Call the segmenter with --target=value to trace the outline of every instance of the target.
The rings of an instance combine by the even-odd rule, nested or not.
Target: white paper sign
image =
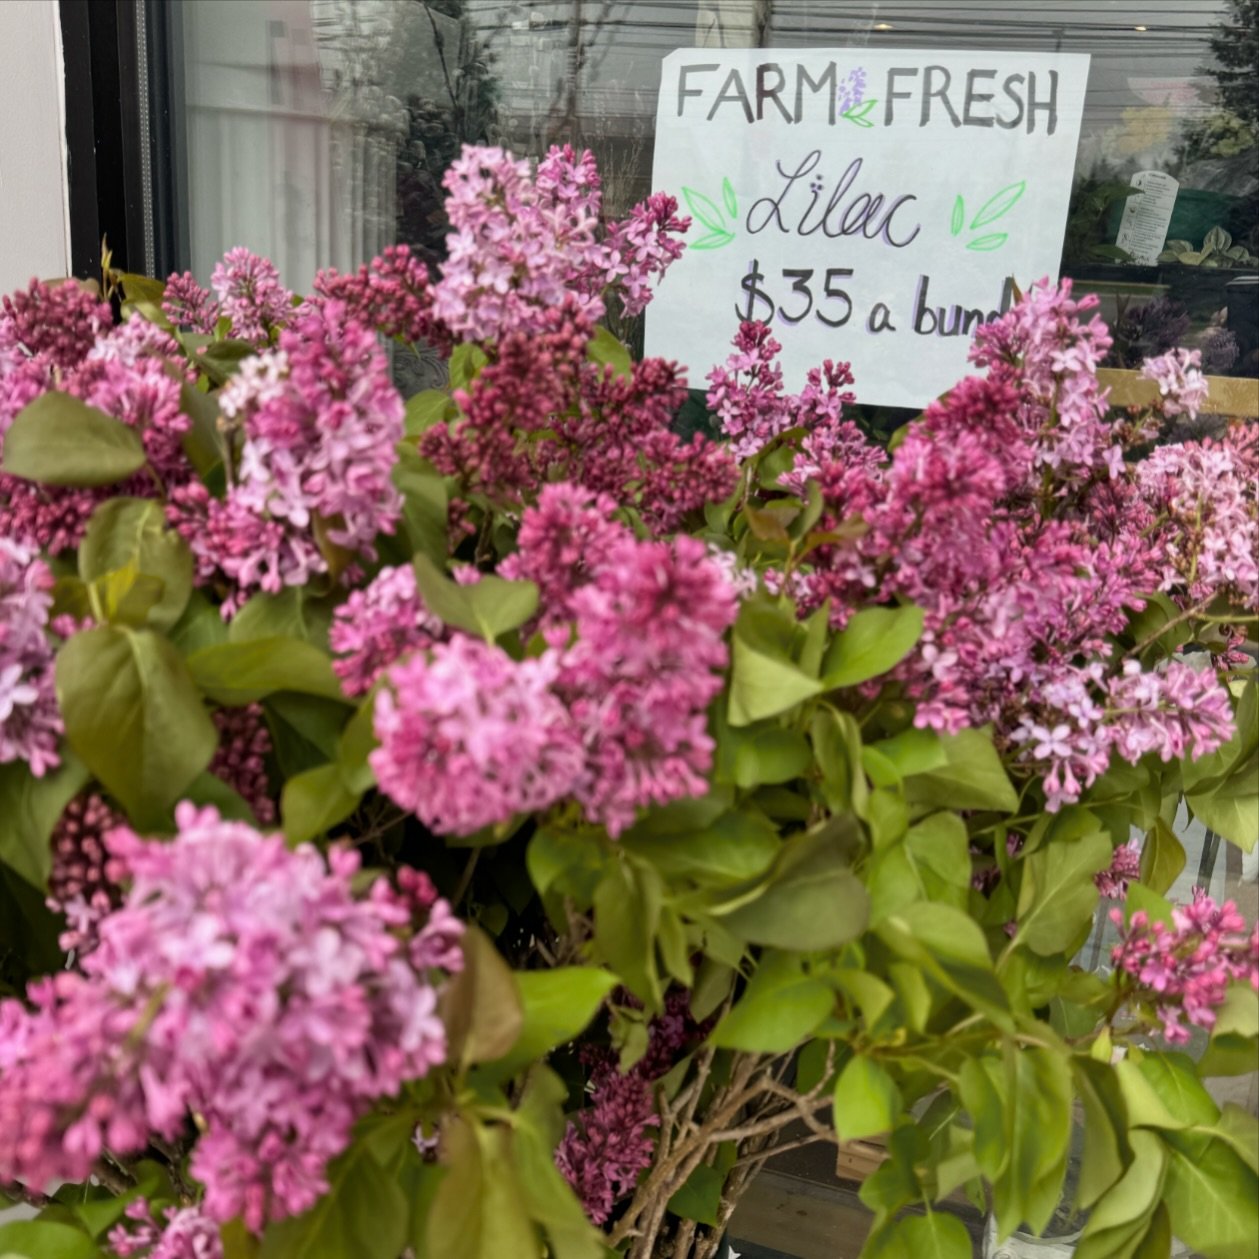
[[[1116,240],[1117,246],[1128,252],[1136,263],[1153,265],[1164,248],[1179,188],[1179,181],[1162,171],[1141,171],[1128,181],[1131,186],[1141,189],[1140,193],[1127,198]]]
[[[1011,304],[1013,288],[1058,271],[1088,71],[1088,55],[852,48],[823,51],[686,49],[665,58],[657,111],[653,188],[674,194],[693,221],[685,253],[667,275],[647,313],[646,352],[684,363],[693,387],[730,354],[730,341],[743,317],[768,321],[781,344],[785,383],[798,389],[808,370],[827,358],[851,361],[860,402],[920,408],[967,373],[966,353],[974,327]]]

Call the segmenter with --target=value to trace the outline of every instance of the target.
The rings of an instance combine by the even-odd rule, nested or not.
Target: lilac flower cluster
[[[218,301],[199,286],[191,273],[170,276],[163,295],[163,310],[174,325],[205,335],[214,333],[220,320],[226,320],[230,336],[260,348],[271,344],[273,333],[288,322],[293,310],[293,295],[281,283],[278,271],[273,263],[241,245],[230,250],[214,268],[210,282]]]
[[[97,504],[117,494],[152,497],[160,486],[183,483],[193,474],[181,447],[189,422],[180,407],[180,380],[168,371],[165,358],[179,349],[164,331],[138,317],[111,328],[109,308],[74,283],[52,287],[33,281],[29,290],[5,298],[0,321],[0,451],[11,422],[24,407],[49,390],[63,391],[118,419],[140,433],[151,470],[120,485],[95,489],[41,485],[0,473],[0,534],[53,554],[77,545]]]
[[[848,364],[826,361],[823,367],[809,371],[805,389],[798,395],[784,395],[782,371],[776,357],[783,347],[771,335],[767,324],[744,320],[734,338],[735,353],[707,375],[711,385],[706,404],[718,417],[737,459],[749,459],[790,428],[806,428],[803,458],[797,461],[792,480],[783,484],[798,488],[820,470],[820,464],[836,443],[842,443],[851,429],[841,420],[842,406],[854,400],[854,395],[843,388],[854,381]]]
[[[445,626],[426,607],[419,593],[413,566],[407,565],[383,567],[367,586],[354,592],[335,609],[329,633],[330,646],[336,655],[333,666],[347,695],[356,696],[366,693],[389,665],[410,651],[433,644],[445,637]]]
[[[447,214],[452,228],[440,279],[433,288],[433,313],[459,338],[495,342],[511,331],[527,331],[539,312],[561,305],[567,294],[592,324],[604,311],[603,289],[619,281],[626,313],[638,314],[651,299],[649,280],[660,277],[682,250],[673,236],[687,231],[689,219],[678,219],[676,199],[659,194],[634,209],[627,220],[610,226],[605,241],[598,238],[602,197],[599,177],[592,153],[553,146],[538,166],[535,178],[528,163],[499,148],[466,147],[444,175]]]
[[[361,265],[355,274],[341,274],[333,270],[320,271],[314,281],[315,300],[341,302],[348,317],[388,337],[410,343],[421,341],[445,345],[449,335],[434,317],[429,274],[423,263],[413,255],[406,244],[388,247],[368,265]]]
[[[798,399],[783,396],[776,344],[762,325],[744,324],[727,366],[712,373],[710,398],[740,453],[753,455],[789,427],[808,428],[796,465],[779,485],[798,494],[815,477],[826,507],[818,529],[834,536],[786,579],[767,572],[767,585],[786,589],[806,613],[830,598],[833,624],[843,625],[853,608],[896,599],[922,606],[926,625],[918,647],[894,673],[915,707],[916,724],[949,731],[989,723],[1023,765],[1042,776],[1050,810],[1075,799],[1118,756],[1134,761],[1151,751],[1165,758],[1207,754],[1231,735],[1230,700],[1214,676],[1173,664],[1154,673],[1119,664],[1113,642],[1150,589],[1187,587],[1201,570],[1203,591],[1245,594],[1253,580],[1256,520],[1252,444],[1232,435],[1217,448],[1204,444],[1158,452],[1147,472],[1125,462],[1124,449],[1151,436],[1145,425],[1111,424],[1094,369],[1109,342],[1100,320],[1080,321],[1095,302],[1073,300],[1064,286],[1038,285],[1004,317],[980,330],[972,356],[988,373],[962,381],[911,427],[889,457],[842,417],[844,372],[816,373]],[[1183,382],[1167,392],[1173,406],[1192,407],[1201,391],[1191,360],[1182,362]]]
[[[52,856],[47,903],[49,908],[65,917],[66,927],[59,939],[60,947],[66,952],[81,956],[97,945],[99,923],[120,905],[122,890],[109,873],[109,857],[105,837],[110,831],[125,824],[125,818],[98,792],[84,791],[67,804],[53,830],[51,838]]]
[[[213,499],[199,482],[171,496],[170,520],[191,546],[202,581],[220,573],[236,591],[227,608],[252,588],[274,593],[287,585],[301,585],[329,567],[324,551],[328,543],[353,555],[373,557],[376,534],[394,530],[402,501],[390,478],[402,432],[403,404],[390,379],[387,362],[371,330],[347,318],[342,304],[331,301],[303,312],[280,335],[278,348],[246,360],[220,394],[220,408],[243,435],[237,472],[224,500]]]
[[[382,791],[403,807],[414,811],[431,830],[443,834],[466,835],[518,813],[540,811],[569,792],[582,767],[582,750],[562,703],[551,689],[560,668],[554,653],[516,663],[500,648],[458,634],[450,639],[393,666],[375,704],[374,728],[380,745],[369,757]]]
[[[1222,439],[1156,447],[1139,465],[1137,474],[1142,493],[1154,516],[1151,549],[1156,555],[1160,589],[1183,589],[1195,605],[1222,596],[1252,611],[1259,611],[1259,434],[1251,428],[1230,430]]]
[[[46,564],[25,547],[0,536],[0,763],[24,761],[37,778],[59,764],[58,743],[63,727],[54,689],[54,652],[47,633],[52,597],[53,576]]]
[[[111,1250],[121,1259],[126,1259],[143,1254],[144,1259],[223,1259],[223,1244],[218,1226],[196,1207],[185,1207],[161,1211],[161,1221],[156,1218],[148,1201],[141,1197],[130,1202],[125,1209],[125,1220],[109,1231],[108,1240]]]
[[[1125,926],[1123,910],[1111,910],[1111,920],[1121,929],[1121,939],[1111,954],[1117,972],[1126,977],[1126,989],[1131,997],[1153,1007],[1168,1042],[1184,1044],[1190,1039],[1189,1025],[1209,1029],[1215,1025],[1217,1008],[1224,1002],[1230,982],[1242,981],[1259,991],[1259,923],[1247,934],[1246,922],[1232,901],[1219,905],[1197,888],[1191,905],[1173,908],[1172,924],[1150,920],[1145,910],[1134,911]]]
[[[641,541],[607,517],[612,501],[568,484],[549,485],[521,520],[520,549],[503,567],[504,576],[535,581],[545,596],[540,622],[552,646],[543,656],[515,662],[501,650],[458,635],[394,665],[376,702],[375,727],[380,744],[371,761],[382,790],[438,831],[464,833],[571,796],[615,835],[632,823],[636,808],[704,792],[712,751],[705,710],[718,691],[727,656],[724,634],[733,621],[737,602],[731,586],[702,543],[685,535],[668,542]],[[376,642],[407,641],[415,614],[403,605],[399,638],[377,630]]]
[[[707,1025],[698,1025],[689,1013],[689,993],[676,989],[666,997],[664,1011],[650,1022],[647,1053],[627,1072],[620,1071],[613,1051],[595,1046],[584,1047],[582,1057],[589,1070],[589,1104],[570,1120],[555,1154],[556,1164],[578,1195],[589,1218],[598,1226],[606,1223],[616,1203],[633,1192],[640,1174],[650,1165],[655,1150],[652,1130],[659,1127],[651,1085],[671,1069],[689,1044],[707,1031]]]
[[[205,1187],[204,1213],[217,1222],[241,1216],[250,1230],[305,1209],[327,1190],[326,1165],[348,1145],[352,1124],[372,1103],[444,1061],[445,1033],[436,1011],[435,980],[454,963],[458,925],[424,881],[411,879],[397,891],[378,879],[358,897],[359,860],[356,852],[335,848],[325,860],[311,845],[289,850],[283,840],[184,802],[175,810],[179,834],[171,843],[147,842],[123,827],[107,835],[111,877],[130,884],[122,905],[99,923],[99,945],[82,959],[82,970],[32,982],[26,999],[0,1002],[0,1176],[39,1187],[55,1179],[83,1180],[105,1150],[124,1155],[143,1149],[152,1132],[174,1140],[195,1112],[200,1132],[189,1169]],[[428,923],[415,930],[416,912],[427,909]]]
[[[1101,895],[1106,898],[1122,900],[1126,897],[1130,881],[1137,880],[1140,876],[1141,850],[1139,841],[1133,841],[1116,848],[1110,866],[1096,875],[1094,881]]]
[[[267,772],[266,761],[272,750],[272,741],[261,706],[255,703],[236,708],[220,709],[213,712],[213,720],[219,734],[219,742],[206,772],[219,778],[242,797],[261,826],[269,826],[277,822],[277,811]]]
[[[519,508],[547,482],[568,481],[611,495],[618,503],[635,506],[653,531],[670,531],[705,503],[723,500],[733,488],[738,474],[729,450],[697,434],[687,442],[670,430],[673,416],[686,397],[686,385],[676,366],[656,358],[637,362],[627,380],[585,358],[592,327],[571,294],[563,305],[534,317],[531,331],[508,331],[495,348],[495,357],[467,389],[454,392],[462,417],[452,425],[432,428],[422,438],[420,450],[442,474],[459,477],[467,488],[505,508]]]

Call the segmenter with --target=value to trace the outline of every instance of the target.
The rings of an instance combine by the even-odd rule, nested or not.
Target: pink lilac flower
[[[293,296],[280,282],[278,271],[272,262],[253,253],[242,245],[228,251],[212,272],[211,285],[218,298],[220,313],[231,321],[231,336],[262,347],[268,344],[273,330],[286,324],[292,312]]]
[[[652,1163],[655,1142],[651,1131],[659,1127],[651,1086],[680,1060],[688,1044],[705,1034],[710,1024],[697,1024],[689,1012],[689,992],[674,989],[666,999],[664,1011],[650,1022],[648,1048],[642,1059],[626,1072],[619,1071],[616,1056],[610,1049],[589,1045],[580,1052],[589,1072],[589,1104],[571,1118],[555,1154],[556,1165],[575,1190],[590,1220],[598,1226],[606,1223],[616,1203],[634,1191],[640,1174]]]
[[[724,635],[736,616],[736,598],[720,566],[711,560],[702,541],[683,535],[670,542],[640,542],[627,533],[589,582],[571,596],[577,638],[565,654],[557,685],[580,732],[587,766],[573,793],[588,815],[616,835],[632,823],[637,808],[706,792],[713,747],[707,728],[707,706],[721,689],[727,653]]]
[[[0,305],[0,376],[6,376],[23,362],[36,361],[64,372],[73,368],[84,358],[99,336],[113,324],[110,308],[98,296],[71,280],[56,285],[33,279],[27,288],[4,297]]]
[[[171,275],[166,282],[163,295],[162,308],[169,320],[177,327],[203,335],[212,335],[220,315],[219,306],[208,291],[200,287],[190,272]]]
[[[653,287],[683,252],[684,244],[678,237],[689,230],[691,219],[677,216],[678,203],[676,198],[663,193],[657,193],[632,208],[629,217],[610,226],[605,241],[610,255],[609,270],[617,272],[617,286],[624,316],[640,315],[653,298]]]
[[[1201,371],[1201,352],[1177,347],[1155,358],[1145,359],[1138,373],[1142,378],[1156,382],[1160,397],[1160,408],[1165,416],[1172,418],[1182,416],[1194,419],[1208,398],[1209,386]]]
[[[452,227],[439,281],[433,286],[434,313],[458,338],[495,342],[511,331],[526,331],[537,312],[560,305],[567,295],[591,324],[604,313],[603,290],[618,285],[626,314],[640,313],[650,299],[649,280],[660,276],[682,251],[672,236],[686,231],[690,221],[676,217],[676,200],[660,193],[633,209],[627,219],[611,226],[603,241],[597,235],[602,201],[599,177],[592,154],[554,145],[532,174],[528,163],[499,148],[467,146],[445,174],[446,211]]]
[[[329,635],[330,646],[335,655],[333,666],[348,697],[365,694],[386,669],[402,656],[418,648],[426,647],[446,636],[445,626],[426,607],[419,593],[413,567],[408,565],[383,568],[365,588],[355,591],[335,609]]]
[[[85,790],[66,805],[51,834],[52,863],[49,879],[48,907],[66,917],[66,927],[59,939],[60,947],[66,952],[81,956],[97,945],[99,923],[121,903],[122,889],[109,873],[109,856],[105,837],[112,829],[125,824],[125,817],[98,792]]]
[[[272,825],[277,821],[277,811],[266,768],[266,760],[272,749],[272,741],[261,706],[256,703],[240,707],[215,710],[212,717],[219,734],[219,743],[206,771],[220,779],[239,794],[249,806],[257,822],[264,827]]]
[[[369,758],[382,791],[401,806],[411,810],[435,833],[466,835],[520,813],[537,812],[570,792],[582,769],[582,748],[563,705],[550,688],[560,669],[554,653],[517,662],[499,648],[461,634],[394,664],[376,698],[374,728],[380,745]]]
[[[341,303],[330,301],[301,313],[280,335],[278,348],[248,360],[219,396],[223,412],[242,432],[239,467],[224,500],[211,499],[197,484],[171,497],[170,521],[189,543],[204,581],[219,573],[237,592],[228,609],[251,587],[274,593],[287,585],[300,585],[327,567],[319,530],[332,546],[372,559],[376,534],[393,532],[402,503],[390,477],[403,424],[403,403],[390,378],[386,359],[370,329],[347,319]]]
[[[615,545],[625,536],[625,529],[610,519],[617,505],[610,495],[594,493],[581,487],[563,482],[544,486],[535,505],[524,511],[517,537],[518,550],[500,564],[498,574],[512,580],[530,580],[538,585],[544,623],[572,618],[572,597],[577,589],[590,580],[593,574],[610,562]]]
[[[355,274],[341,274],[333,270],[319,271],[313,287],[318,298],[342,303],[349,318],[374,329],[382,335],[409,343],[421,341],[443,345],[448,341],[448,334],[433,315],[433,300],[428,271],[422,262],[413,256],[408,245],[391,245],[369,264],[361,265]]]
[[[224,1253],[219,1227],[196,1207],[188,1207],[159,1209],[160,1221],[156,1218],[147,1200],[142,1197],[129,1202],[124,1210],[125,1222],[115,1226],[108,1234],[108,1241],[113,1253],[123,1259],[143,1255],[145,1259],[222,1259]]]
[[[38,1187],[55,1180],[83,1180],[105,1149],[124,1157],[144,1149],[152,1132],[174,1140],[193,1111],[200,1131],[189,1170],[205,1187],[204,1216],[219,1223],[240,1216],[251,1231],[307,1208],[328,1190],[326,1165],[348,1145],[353,1124],[371,1105],[444,1061],[445,1033],[437,1014],[436,974],[416,968],[409,951],[420,897],[379,879],[356,895],[360,864],[357,852],[335,847],[326,860],[309,844],[290,850],[281,835],[267,835],[186,802],[176,808],[177,836],[170,842],[147,842],[124,827],[108,834],[112,877],[129,885],[122,906],[101,920],[98,946],[81,960],[81,973],[65,972],[30,984],[26,1001],[0,1001],[0,1176]]]
[[[1144,909],[1132,913],[1126,925],[1122,909],[1112,910],[1111,917],[1122,936],[1111,957],[1128,997],[1153,1009],[1169,1042],[1182,1045],[1190,1039],[1190,1025],[1207,1029],[1215,1026],[1217,1009],[1224,1002],[1230,982],[1242,981],[1259,991],[1259,923],[1250,928],[1232,901],[1219,905],[1197,888],[1192,904],[1174,908],[1171,924],[1150,920]]]
[[[47,565],[27,548],[0,536],[0,764],[17,761],[25,763],[36,778],[59,765],[58,742],[64,728],[54,692],[54,651],[46,633],[52,601],[53,576]]]
[[[539,311],[560,305],[567,295],[575,296],[582,313],[594,321],[604,312],[600,297],[572,285],[572,278],[602,268],[603,251],[596,241],[598,194],[593,164],[553,149],[539,171],[541,186],[535,186],[529,164],[496,147],[466,148],[445,172],[446,209],[452,229],[447,239],[448,254],[434,289],[434,312],[456,335],[478,341],[495,341],[511,330],[525,331]]]
[[[1124,899],[1127,895],[1129,882],[1140,878],[1141,850],[1139,841],[1132,841],[1115,849],[1111,865],[1096,875],[1094,881],[1102,896],[1111,899]]]
[[[1221,439],[1157,447],[1137,466],[1137,480],[1144,498],[1157,517],[1149,545],[1158,562],[1160,587],[1165,590],[1184,589],[1192,603],[1202,603],[1221,595],[1251,611],[1259,610],[1259,436],[1251,426],[1236,426]]]
[[[715,368],[706,377],[711,384],[706,405],[718,416],[736,459],[743,460],[753,456],[772,439],[792,425],[787,401],[782,392],[782,370],[776,358],[782,347],[772,336],[768,325],[753,321],[744,321],[734,339],[735,351],[723,365]]]

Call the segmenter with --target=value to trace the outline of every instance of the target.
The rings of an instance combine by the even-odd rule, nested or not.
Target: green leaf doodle
[[[737,202],[734,190],[730,180],[727,176],[723,179],[722,190],[723,199],[726,210],[732,219],[737,218]]]
[[[708,196],[694,189],[684,186],[682,190],[683,196],[694,217],[709,230],[707,234],[689,243],[689,248],[696,250],[710,250],[723,247],[735,239],[733,226],[737,224],[737,202],[732,184],[727,176],[722,183],[722,199],[733,223],[727,223],[721,208]]]

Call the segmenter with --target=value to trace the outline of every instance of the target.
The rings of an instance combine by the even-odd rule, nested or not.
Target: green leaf
[[[906,796],[911,802],[959,810],[968,809],[1014,812],[1018,807],[1018,798],[988,733],[982,730],[966,729],[952,735],[940,736],[940,743],[948,762],[945,766],[907,777],[905,787]]]
[[[85,766],[73,754],[64,754],[62,766],[38,778],[34,777],[25,763],[15,762],[0,765],[0,861],[12,869],[34,888],[45,891],[51,866],[50,836],[65,807],[87,782],[90,776]]]
[[[224,463],[224,438],[218,426],[220,419],[217,394],[202,391],[181,378],[180,391],[180,408],[189,420],[189,427],[182,436],[181,443],[184,453],[199,476],[204,480]]]
[[[716,1167],[701,1163],[693,1170],[684,1183],[668,1200],[668,1210],[680,1218],[691,1220],[713,1227],[718,1227],[721,1196],[725,1181],[725,1173]]]
[[[630,379],[633,371],[633,361],[629,349],[603,325],[598,325],[587,347],[587,357],[594,363],[612,367],[614,376],[624,379]]]
[[[1186,861],[1185,850],[1171,828],[1160,817],[1147,834],[1141,855],[1140,876],[1141,883],[1159,895],[1166,894],[1184,868]]]
[[[971,221],[970,226],[972,230],[988,225],[1007,214],[1019,200],[1026,190],[1026,180],[1022,180],[1004,187],[992,196],[979,210]]]
[[[1117,1253],[1129,1255],[1148,1229],[1148,1222],[1160,1201],[1168,1164],[1166,1146],[1149,1132],[1136,1131],[1132,1139],[1134,1159],[1121,1178],[1103,1195],[1094,1208],[1084,1229],[1078,1253],[1083,1259],[1097,1259]]]
[[[1236,705],[1235,718],[1236,729],[1232,738],[1213,753],[1194,759],[1185,759],[1181,765],[1181,778],[1185,792],[1204,794],[1226,781],[1235,767],[1248,759],[1259,747],[1259,685],[1252,677],[1243,686]],[[1168,600],[1171,612],[1176,615],[1180,611]]]
[[[1209,791],[1186,793],[1186,800],[1195,817],[1246,852],[1252,851],[1259,836],[1259,752],[1255,752],[1235,767],[1224,781]]]
[[[1030,854],[1023,862],[1023,876],[1017,910],[1018,932],[1016,940],[1042,955],[1052,955],[1066,951],[1077,939],[1081,930],[1092,918],[1099,900],[1099,893],[1094,880],[1095,875],[1110,866],[1114,849],[1108,834],[1098,831],[1074,839],[1049,842]]]
[[[719,207],[706,195],[688,187],[683,186],[682,190],[684,198],[693,216],[712,232],[723,232],[727,230],[725,219]]]
[[[1256,1232],[1255,1204],[1259,1199],[1259,1179],[1235,1152],[1221,1141],[1215,1140],[1191,1155],[1176,1149],[1172,1151],[1168,1169],[1164,1197],[1175,1235],[1208,1259],[1254,1259]]]
[[[288,843],[292,846],[317,838],[350,817],[361,801],[361,793],[351,790],[346,784],[340,767],[335,763],[316,767],[289,778],[283,786],[281,800],[283,827]]]
[[[731,180],[727,177],[723,179],[722,188],[723,201],[727,212],[732,219],[737,219],[737,200]]]
[[[53,391],[39,396],[17,414],[5,435],[0,469],[14,476],[54,486],[98,486],[116,483],[138,472],[146,463],[146,455],[138,432],[118,420],[70,395]]]
[[[487,935],[478,927],[468,924],[462,938],[463,967],[448,984],[441,997],[440,1011],[448,1033],[448,1061],[466,1065],[493,1061],[504,1056],[515,1044],[523,1026],[523,1011],[520,992],[514,976]]]
[[[329,1188],[308,1212],[267,1227],[258,1259],[379,1259],[384,1255],[398,1255],[406,1243],[408,1212],[407,1202],[394,1176],[388,1175],[372,1155],[369,1141],[361,1140],[331,1164],[328,1172]]]
[[[884,757],[894,766],[902,778],[931,771],[940,768],[949,762],[939,735],[935,731],[910,728],[900,734],[866,746]]]
[[[899,1089],[885,1069],[870,1057],[859,1054],[851,1058],[838,1077],[834,1091],[834,1123],[837,1136],[843,1141],[862,1139],[891,1131],[901,1114],[903,1105]]]
[[[733,1007],[720,1021],[710,1036],[711,1043],[719,1047],[758,1053],[784,1053],[809,1037],[834,1008],[835,995],[826,983],[805,974],[800,957],[785,952],[769,951],[763,955],[744,993]]]
[[[906,1215],[897,1220],[883,1236],[877,1251],[877,1259],[971,1259],[973,1249],[970,1236],[964,1224],[956,1217],[948,1213],[928,1210],[926,1215]]]
[[[905,960],[919,964],[936,980],[1000,1026],[1011,1026],[1007,996],[997,979],[982,928],[966,913],[941,903],[924,902],[879,924],[877,933],[891,949]]]
[[[199,650],[188,657],[187,664],[196,683],[207,696],[225,706],[244,706],[279,691],[292,691],[346,702],[328,655],[308,642],[288,637],[270,637],[242,642],[229,642]]]
[[[540,1248],[517,1179],[507,1131],[475,1127],[458,1118],[447,1125],[443,1133],[444,1159],[448,1169],[435,1194],[426,1225],[427,1255],[434,1259],[537,1259]]]
[[[1251,1074],[1259,1057],[1259,994],[1245,982],[1239,981],[1230,984],[1223,1003],[1217,1011],[1209,1045],[1199,1064],[1199,1071],[1202,1076]]]
[[[216,776],[204,770],[184,790],[182,797],[199,806],[213,805],[224,819],[243,821],[256,826],[257,818],[249,804],[231,787]],[[175,830],[173,817],[164,829]]]
[[[823,681],[826,689],[850,687],[887,673],[908,655],[921,636],[924,614],[921,608],[907,605],[895,608],[871,608],[857,612],[833,640],[823,662]]]
[[[607,865],[607,854],[603,845],[595,835],[543,826],[534,834],[526,852],[526,862],[530,879],[540,895],[556,894],[573,898],[579,908],[588,908]]]
[[[451,388],[461,390],[467,387],[488,361],[488,357],[481,347],[471,342],[465,342],[456,346],[451,355],[449,365],[449,375]]]
[[[411,550],[425,553],[435,562],[444,563],[448,552],[448,493],[445,479],[407,443],[400,443],[397,449],[398,457],[391,474],[394,485],[403,496],[403,517]]]
[[[763,785],[788,783],[806,774],[813,760],[812,750],[805,736],[800,731],[770,727],[749,731],[741,737],[737,731],[733,732],[735,746],[733,778],[736,785],[743,788],[751,788]]]
[[[513,1161],[526,1207],[532,1219],[546,1230],[552,1259],[602,1259],[606,1253],[601,1236],[591,1225],[573,1191],[554,1163],[554,1148],[565,1124],[561,1106],[567,1091],[562,1081],[547,1069],[535,1069],[530,1075],[517,1111],[512,1142]]]
[[[194,589],[182,616],[176,624],[168,631],[167,636],[180,653],[185,656],[200,649],[226,641],[227,628],[218,609],[198,590]]]
[[[1127,1114],[1117,1080],[1109,1065],[1076,1056],[1072,1060],[1073,1078],[1084,1112],[1083,1145],[1077,1194],[1079,1206],[1087,1210],[1118,1181],[1125,1171],[1128,1125]]]
[[[723,814],[703,830],[688,834],[646,835],[626,834],[620,841],[622,848],[641,857],[667,878],[689,878],[705,884],[725,885],[759,877],[766,872],[782,845],[776,828],[761,817],[745,812],[731,811]]]
[[[1005,1142],[1010,1161],[992,1188],[1001,1241],[1023,1222],[1035,1236],[1041,1234],[1058,1204],[1065,1172],[1071,1125],[1071,1080],[1067,1063],[1057,1051],[1033,1047],[1015,1047],[1007,1042],[1004,1061],[1006,1085]]]
[[[483,575],[475,585],[460,585],[443,573],[426,553],[418,553],[413,561],[420,593],[427,607],[447,625],[479,635],[491,643],[499,636],[522,625],[535,614],[538,604],[538,589],[534,583],[526,581],[511,581],[492,575]]]
[[[512,1074],[527,1064],[543,1058],[555,1048],[576,1038],[595,1016],[608,994],[617,984],[617,977],[605,969],[591,967],[562,967],[551,970],[516,972],[515,979],[523,1010],[523,1023],[515,1043],[505,1055],[491,1064],[496,1075]]]
[[[0,1224],[0,1259],[95,1259],[100,1253],[94,1241],[85,1233],[69,1225],[47,1220],[21,1220]]]
[[[951,215],[950,229],[951,235],[958,236],[964,227],[965,205],[962,195],[958,194],[955,199]]]
[[[406,400],[405,408],[404,431],[407,437],[414,438],[421,435],[453,414],[455,409],[449,394],[442,390],[431,389],[418,392]]]
[[[155,823],[210,760],[218,741],[217,732],[202,704],[185,663],[166,639],[149,631],[104,626],[74,635],[61,647],[56,663],[56,689],[69,743],[82,760],[141,828]]]
[[[660,877],[652,870],[621,861],[610,868],[594,892],[595,942],[599,952],[630,990],[653,1010],[660,1007],[661,991],[654,958],[654,940],[660,919],[662,892]]]
[[[1177,1130],[1212,1124],[1219,1118],[1219,1109],[1197,1076],[1192,1059],[1184,1053],[1135,1051],[1115,1067],[1121,1089],[1133,1128],[1147,1126]]]
[[[988,252],[994,251],[1004,245],[1008,239],[1008,233],[999,232],[985,235],[971,240],[967,244],[966,248],[971,251]]]
[[[227,642],[241,643],[273,638],[300,639],[326,651],[328,644],[328,633],[334,606],[332,600],[313,596],[306,588],[288,587],[279,594],[260,593],[250,598],[228,624]]]
[[[240,365],[245,359],[256,355],[258,351],[251,343],[239,340],[227,339],[206,344],[190,353],[190,358],[215,385],[223,385],[234,376]]]
[[[787,711],[822,691],[822,684],[802,671],[788,659],[779,659],[767,654],[744,639],[736,627],[733,642],[733,667],[728,710],[730,726],[740,727]]]
[[[865,890],[850,868],[849,845],[856,842],[857,827],[850,817],[836,821],[843,831],[830,828],[797,835],[785,841],[769,875],[748,898],[746,893],[712,910],[732,933],[746,942],[798,950],[820,950],[836,948],[863,933],[867,924],[869,908]]]
[[[116,498],[102,503],[92,514],[78,552],[79,574],[87,583],[133,564],[138,573],[158,578],[162,584],[160,597],[149,612],[149,622],[160,629],[167,629],[177,623],[187,605],[192,589],[193,561],[186,542],[176,533],[166,527],[164,511],[160,503],[148,499]]]

